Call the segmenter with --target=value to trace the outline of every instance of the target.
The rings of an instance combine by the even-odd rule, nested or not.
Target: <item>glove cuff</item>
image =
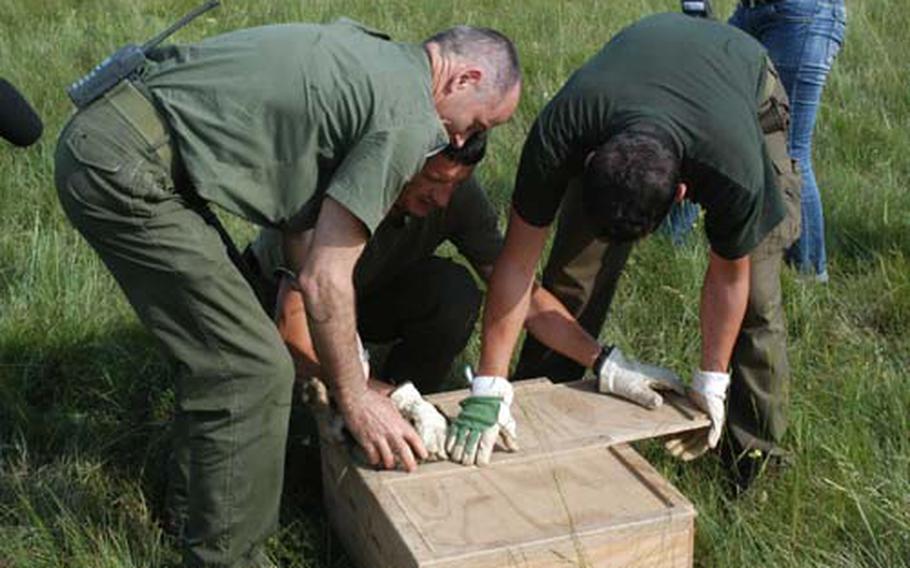
[[[358,350],[358,352],[364,375],[366,380],[369,381],[371,372],[369,352],[364,346],[358,333],[356,335],[356,339]]]
[[[591,368],[592,372],[597,376],[600,376],[600,372],[607,360],[615,352],[619,349],[612,345],[603,345]]]
[[[620,349],[612,345],[604,346],[600,354],[597,358],[592,369],[598,379],[598,387],[601,392],[614,392],[614,379],[618,370],[624,366],[626,360]]]
[[[473,378],[472,387],[472,396],[489,396],[502,398],[505,405],[511,405],[513,398],[513,388],[510,382],[503,377],[493,376],[477,376]]]
[[[401,411],[423,399],[421,395],[412,382],[408,381],[397,387],[389,396],[392,401],[398,410]]]
[[[692,384],[692,389],[706,396],[714,396],[725,400],[728,387],[730,384],[730,374],[725,372],[717,372],[698,370],[694,374]]]

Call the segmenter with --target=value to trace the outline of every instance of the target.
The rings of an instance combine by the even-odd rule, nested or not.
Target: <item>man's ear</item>
[[[687,191],[687,186],[684,182],[677,183],[674,199],[675,203],[680,203],[685,198]]]
[[[467,68],[458,73],[455,79],[455,89],[461,89],[470,86],[478,86],[483,77],[483,71],[479,68],[473,67],[475,68]]]

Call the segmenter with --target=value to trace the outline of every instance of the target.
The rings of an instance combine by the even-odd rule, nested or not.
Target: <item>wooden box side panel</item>
[[[475,568],[693,568],[694,521],[690,518],[686,522],[674,525],[670,530],[652,530],[630,527],[611,532],[588,535],[577,535],[572,538],[558,539],[548,543],[538,543],[532,546],[506,547],[475,557],[451,558],[421,563],[420,568],[460,568],[466,566]]]
[[[323,476],[323,497],[329,519],[346,550],[359,568],[419,568],[419,564],[400,531],[410,532],[413,528],[406,522],[394,522],[397,518],[388,516],[397,508],[382,491],[378,491],[367,483],[362,474],[362,469],[354,465],[345,446],[322,439],[321,456]],[[416,541],[412,534],[410,541]]]

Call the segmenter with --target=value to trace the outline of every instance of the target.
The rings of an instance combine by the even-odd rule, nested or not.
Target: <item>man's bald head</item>
[[[510,39],[496,30],[488,28],[459,25],[440,32],[425,41],[424,45],[435,44],[441,56],[468,64],[479,65],[485,69],[490,80],[488,87],[494,89],[496,94],[502,96],[511,91],[521,80],[521,73],[517,50]]]
[[[467,26],[456,26],[433,36],[423,44],[429,57],[432,71],[432,93],[437,112],[449,135],[453,145],[460,146],[474,134],[487,130],[505,122],[514,112],[518,104],[521,88],[521,76],[517,53],[513,44],[506,36],[492,29]]]

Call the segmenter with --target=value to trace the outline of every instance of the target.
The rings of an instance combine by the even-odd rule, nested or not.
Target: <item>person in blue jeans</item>
[[[824,220],[821,200],[812,164],[812,137],[822,90],[834,60],[843,42],[846,28],[846,9],[844,0],[741,0],[728,23],[748,32],[765,46],[780,75],[791,104],[791,118],[789,148],[791,156],[798,161],[802,175],[802,229],[800,237],[787,252],[787,261],[802,273],[813,276],[818,282],[826,282],[828,278],[824,233]],[[666,225],[674,243],[680,243],[689,232],[698,213],[697,206],[689,202],[684,202],[672,210]]]

